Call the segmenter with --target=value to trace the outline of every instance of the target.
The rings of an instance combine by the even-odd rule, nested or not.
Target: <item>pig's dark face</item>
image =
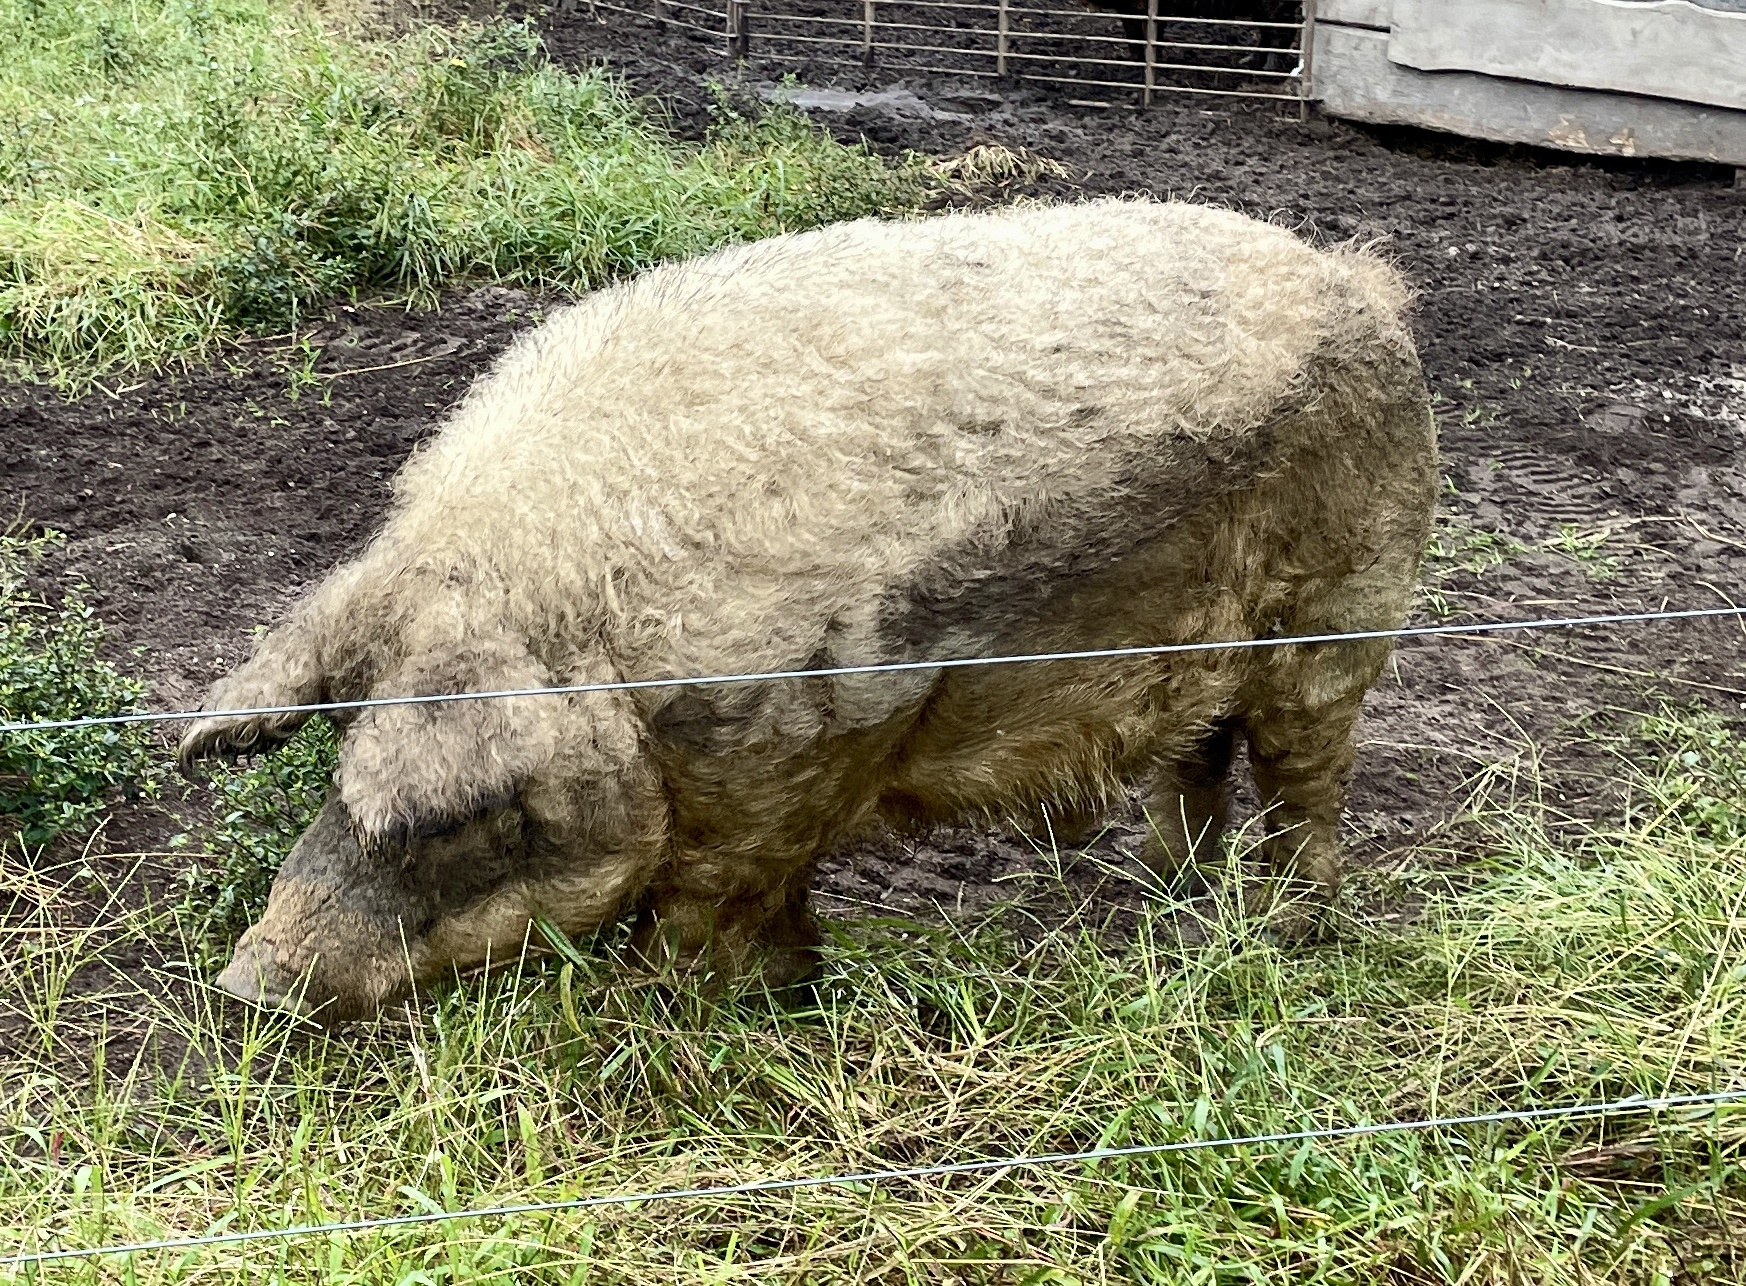
[[[585,693],[566,696],[383,706],[364,710],[344,730],[334,792],[286,859],[261,920],[245,933],[217,983],[233,995],[333,1022],[369,1016],[416,984],[522,951],[532,919],[546,917],[569,932],[590,932],[615,918],[635,900],[668,853],[668,811],[657,773],[642,751],[639,724],[622,694]],[[250,748],[287,736],[295,723],[272,724],[257,716],[216,716],[193,725],[183,744],[183,759]],[[515,671],[446,679],[456,687],[529,686],[550,679]]]
[[[546,878],[528,842],[526,814],[516,805],[492,809],[436,835],[361,846],[345,804],[336,791],[297,842],[273,886],[265,915],[244,934],[217,984],[234,996],[332,1022],[367,1017],[423,980],[518,951],[533,914],[545,914],[566,923],[597,910]]]

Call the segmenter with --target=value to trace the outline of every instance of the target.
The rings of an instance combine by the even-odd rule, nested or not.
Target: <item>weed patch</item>
[[[234,937],[262,913],[273,881],[292,845],[318,812],[329,791],[337,757],[337,738],[331,724],[319,715],[307,722],[289,742],[243,768],[218,764],[209,771],[216,819],[203,837],[203,857],[188,869],[190,896],[184,912],[201,937],[219,933]]]
[[[31,538],[0,532],[0,721],[56,720],[117,714],[133,710],[143,688],[100,657],[104,627],[74,594],[56,606],[32,596],[25,581],[30,567],[59,536],[53,532]],[[155,791],[157,782],[147,729],[141,724],[20,732],[0,735],[0,839],[40,846],[64,830],[87,826],[99,816],[107,796],[116,789]]]

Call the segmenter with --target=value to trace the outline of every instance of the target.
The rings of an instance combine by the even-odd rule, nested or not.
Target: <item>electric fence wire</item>
[[[21,1267],[74,1258],[94,1258],[379,1230],[471,1219],[497,1219],[671,1200],[719,1199],[822,1187],[885,1183],[1215,1149],[1275,1145],[1483,1125],[1590,1118],[1746,1101],[1746,1088],[1713,1093],[1615,1100],[1608,1102],[1106,1148],[710,1186],[651,1191],[228,1232],[90,1247],[21,1252],[0,1256],[0,1266]],[[0,734],[121,724],[329,712],[386,706],[818,678],[1027,663],[1077,661],[1431,636],[1464,636],[1543,629],[1744,616],[1746,608],[1733,607],[1613,614],[1100,649],[871,664],[684,678],[663,678],[207,711],[144,712],[50,721],[0,723]]]
[[[1396,640],[1432,636],[1465,636],[1559,628],[1746,616],[1746,607],[1725,607],[1409,627],[1395,629],[1122,647],[1099,649],[860,664],[737,674],[622,680],[511,689],[387,697],[229,709],[140,712],[64,719],[0,723],[0,735],[128,724],[300,714],[308,715],[391,706],[645,690],[659,688],[709,686],[980,667],[1028,663],[1084,661],[1388,639]]]
[[[608,1194],[566,1199],[236,1231],[99,1246],[13,1253],[0,1258],[0,1266],[21,1267],[68,1259],[108,1257],[286,1239],[365,1232],[474,1219],[498,1219],[675,1200],[721,1199],[833,1186],[866,1185],[1217,1149],[1270,1146],[1485,1125],[1605,1117],[1699,1106],[1719,1106],[1746,1101],[1746,1088],[1709,1093],[1627,1098],[1605,1102],[1343,1126],[1006,1157],[896,1169],[884,1169],[687,1188]]]

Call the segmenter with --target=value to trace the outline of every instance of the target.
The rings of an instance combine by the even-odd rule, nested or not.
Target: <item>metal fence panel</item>
[[[1115,105],[1149,106],[1158,94],[1214,95],[1304,104],[1310,95],[1308,53],[1313,48],[1314,0],[943,0],[592,0],[582,0],[605,21],[650,18],[656,26],[719,36],[723,56],[774,70],[843,69],[995,77],[1099,91]]]

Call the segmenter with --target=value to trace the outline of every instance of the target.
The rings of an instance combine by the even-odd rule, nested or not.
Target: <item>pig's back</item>
[[[898,587],[970,575],[1014,548],[1100,534],[1091,561],[1105,564],[1217,494],[1245,484],[1275,451],[1261,431],[1306,390],[1306,372],[1411,347],[1399,320],[1400,286],[1388,269],[1364,256],[1316,253],[1285,231],[1205,206],[1107,202],[899,223],[859,222],[755,244],[657,270],[561,313],[516,345],[403,477],[395,526],[416,544],[492,566],[517,585],[523,611],[598,616],[626,668],[659,672],[800,664],[825,649],[837,661],[883,659],[906,646],[877,616]]]

